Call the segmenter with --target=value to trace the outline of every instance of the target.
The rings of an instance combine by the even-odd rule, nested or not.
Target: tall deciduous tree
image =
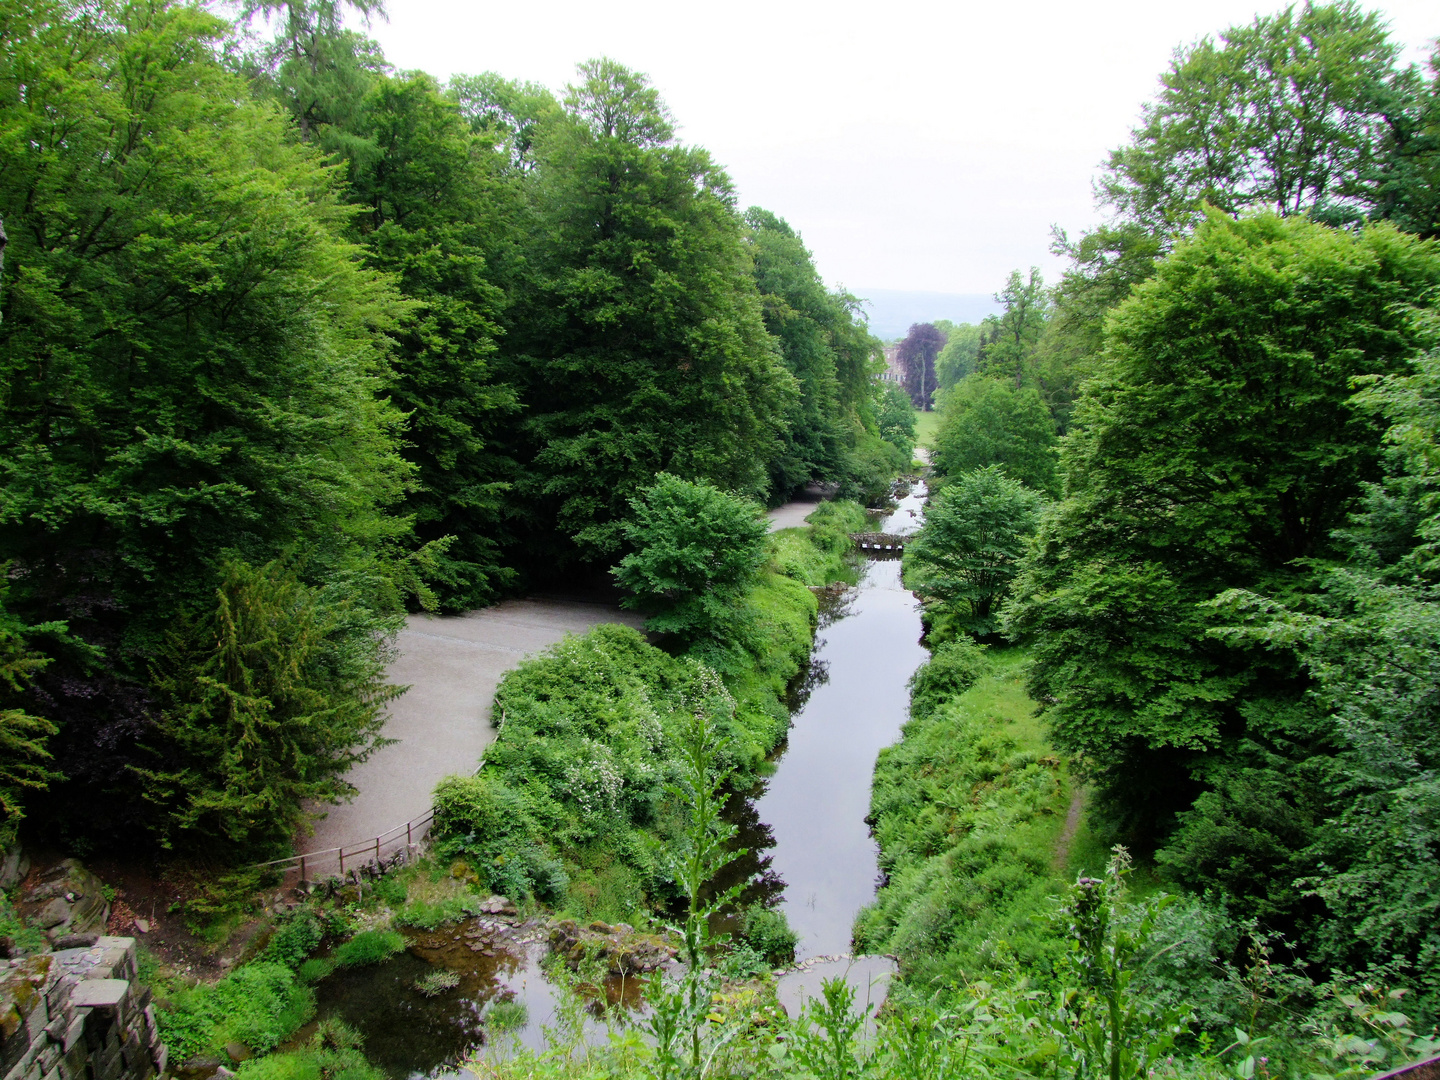
[[[496,154],[492,134],[477,134],[429,77],[378,78],[347,128],[348,199],[363,209],[354,219],[355,238],[365,247],[371,266],[392,273],[403,296],[418,303],[411,317],[395,330],[394,377],[388,388],[393,403],[409,415],[404,454],[417,468],[419,485],[409,493],[400,511],[414,516],[415,548],[433,545],[427,557],[427,578],[445,609],[462,610],[489,601],[514,578],[503,545],[510,537],[508,494],[517,475],[512,435],[520,405],[514,388],[498,381],[491,370],[505,304],[503,285],[514,277],[519,192],[503,177],[504,161]]]
[[[765,466],[774,456],[795,381],[782,365],[764,322],[730,182],[704,151],[675,144],[670,116],[647,79],[607,59],[585,63],[565,100],[565,119],[543,135],[534,185],[535,217],[530,261],[539,278],[511,319],[513,348],[530,408],[526,429],[534,449],[526,493],[571,546],[563,553],[590,561],[618,554],[629,500],[663,470],[763,499],[770,485]]]
[[[906,336],[899,344],[897,356],[905,371],[905,386],[915,407],[923,411],[933,408],[935,394],[938,388],[935,365],[936,359],[946,342],[944,334],[931,323],[913,324]]]
[[[934,448],[933,465],[941,477],[959,477],[975,469],[998,465],[1010,476],[1038,491],[1054,494],[1058,491],[1055,423],[1035,387],[1013,388],[1009,382],[973,374],[951,390],[946,396]]]
[[[302,576],[347,582],[372,615],[395,604],[399,577],[393,555],[408,523],[385,514],[410,481],[396,444],[402,416],[379,394],[387,373],[385,336],[405,310],[384,279],[358,265],[359,251],[341,239],[349,215],[336,197],[333,176],[217,58],[226,24],[197,8],[164,5],[79,5],[60,0],[5,10],[7,48],[0,52],[0,210],[11,230],[0,337],[0,558],[13,562],[11,604],[26,623],[63,619],[84,648],[62,648],[34,681],[35,711],[61,726],[50,744],[68,783],[51,787],[50,816],[84,815],[120,827],[136,820],[133,787],[124,771],[156,717],[146,664],[177,612],[207,606],[225,552],[263,562],[290,549]],[[376,648],[377,617],[352,622],[355,648]]]
[[[1343,0],[1338,3],[1292,7],[1223,32],[1218,42],[1207,38],[1179,54],[1128,146],[1112,153],[1101,190],[1123,217],[1162,234],[1195,225],[1206,202],[1232,215],[1251,208],[1283,214],[1358,214],[1364,204],[1362,179],[1374,170],[1387,133],[1398,47],[1389,40],[1380,15]]]
[[[1374,421],[1348,404],[1354,377],[1400,371],[1417,338],[1405,305],[1424,301],[1440,277],[1440,251],[1384,225],[1354,235],[1271,214],[1233,221],[1216,212],[1110,320],[1105,369],[1087,388],[1065,452],[1067,496],[1046,518],[1009,615],[1009,630],[1036,647],[1031,691],[1045,706],[1057,742],[1083,757],[1114,803],[1153,822],[1204,787],[1217,764],[1268,740],[1296,745],[1317,736],[1297,702],[1304,683],[1293,662],[1228,648],[1207,634],[1215,621],[1199,605],[1232,586],[1284,591],[1308,587],[1307,560],[1324,554],[1362,486],[1380,467],[1380,437]],[[1197,785],[1187,795],[1176,773]]]
[[[1012,271],[1004,288],[993,297],[1004,308],[1000,314],[987,320],[988,335],[978,360],[979,369],[987,373],[1012,380],[1017,390],[1033,379],[1033,354],[1044,330],[1049,312],[1049,298],[1039,269],[1032,267],[1027,278],[1018,270]]]
[[[983,329],[980,325],[964,323],[946,329],[947,340],[936,360],[936,370],[937,382],[940,390],[947,390],[977,370]]]
[[[852,296],[827,290],[802,240],[785,221],[756,206],[745,213],[757,284],[763,300],[766,327],[779,343],[782,360],[796,380],[799,391],[787,415],[780,453],[770,462],[771,498],[779,502],[811,481],[843,483],[852,472],[851,451],[863,427],[861,408],[869,395],[869,361],[876,345],[858,316],[858,304]]]

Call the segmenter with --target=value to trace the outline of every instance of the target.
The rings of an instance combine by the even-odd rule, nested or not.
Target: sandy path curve
[[[387,671],[390,682],[411,687],[391,705],[383,736],[398,741],[381,749],[348,776],[359,792],[350,803],[316,808],[315,835],[299,840],[298,850],[315,851],[362,842],[427,812],[434,785],[447,774],[471,772],[496,733],[490,722],[492,700],[500,678],[523,659],[563,639],[567,633],[581,634],[600,623],[620,623],[640,627],[644,617],[609,605],[568,600],[532,598],[512,600],[457,616],[411,615],[398,637],[399,655]]]

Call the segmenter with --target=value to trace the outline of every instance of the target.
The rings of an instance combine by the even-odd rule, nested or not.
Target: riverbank
[[[408,688],[390,707],[381,739],[390,741],[347,775],[358,792],[348,803],[311,806],[313,834],[297,839],[297,853],[357,844],[426,813],[436,784],[455,769],[455,761],[479,760],[496,735],[490,708],[502,677],[527,657],[534,656],[572,634],[583,634],[601,624],[641,627],[644,617],[611,604],[543,597],[506,600],[459,616],[410,615],[396,641],[398,653],[387,670],[386,681]],[[807,518],[823,504],[824,491],[814,486],[795,500],[767,511],[771,532],[805,528]]]
[[[642,922],[665,910],[675,901],[675,887],[665,852],[678,842],[679,812],[667,787],[677,775],[681,728],[694,709],[706,709],[720,734],[720,763],[743,789],[766,768],[766,758],[790,728],[786,692],[809,661],[819,611],[814,591],[846,575],[850,532],[865,525],[865,511],[856,504],[827,502],[814,509],[809,526],[771,534],[766,559],[718,635],[705,637],[678,654],[666,653],[631,628],[603,625],[524,660],[502,677],[494,701],[500,729],[477,776],[458,774],[443,781],[436,791],[435,849],[442,859],[463,859],[481,886],[516,897],[536,896],[558,911],[583,919]]]

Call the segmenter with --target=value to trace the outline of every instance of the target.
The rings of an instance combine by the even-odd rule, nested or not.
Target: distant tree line
[[[0,218],[9,237],[0,284],[0,557],[5,570],[0,635],[0,840],[9,840],[23,811],[59,838],[142,837],[185,851],[248,857],[283,848],[300,822],[300,801],[346,795],[345,769],[372,749],[386,699],[386,641],[406,609],[463,610],[556,576],[611,566],[626,554],[632,500],[662,472],[773,503],[816,481],[871,499],[909,459],[910,438],[892,423],[882,431],[878,349],[851,295],[826,289],[800,237],[775,214],[737,208],[731,181],[704,150],[677,142],[670,113],[646,78],[609,60],[588,61],[561,95],[489,74],[438,80],[392,69],[373,40],[343,27],[343,6],[328,0],[253,3],[241,17],[268,15],[274,38],[258,41],[206,9],[174,3],[36,1],[0,11]]]

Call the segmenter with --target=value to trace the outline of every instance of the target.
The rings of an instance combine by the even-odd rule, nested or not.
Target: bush
[[[313,1015],[315,1004],[312,992],[299,981],[295,973],[283,964],[261,960],[242,966],[212,986],[201,986],[177,994],[168,1006],[157,1011],[161,1032],[175,1059],[182,1061],[196,1054],[221,1051],[228,1042],[239,1042],[257,1053],[265,1053],[281,1043]]]
[[[317,1031],[304,1048],[250,1060],[241,1064],[236,1076],[242,1080],[388,1080],[383,1072],[367,1062],[360,1048],[360,1036],[352,1030],[336,1021],[322,1021]]]
[[[319,920],[312,912],[302,909],[291,914],[277,925],[263,954],[264,959],[284,964],[291,968],[297,968],[318,947],[324,936],[324,930]]]
[[[768,527],[759,505],[705,483],[695,483],[661,472],[654,483],[630,503],[633,517],[625,523],[625,537],[632,550],[612,571],[619,585],[633,594],[621,603],[652,615],[645,627],[652,632],[673,635],[686,645],[705,638],[726,637],[735,602],[763,563]]]
[[[739,936],[741,940],[763,958],[769,966],[787,965],[794,961],[795,953],[800,937],[790,926],[783,911],[775,908],[750,907],[744,912]]]
[[[358,933],[335,951],[333,958],[336,966],[342,968],[365,966],[381,962],[406,949],[406,939],[399,933],[392,930],[372,930]]]
[[[959,640],[948,642],[936,649],[930,660],[918,669],[910,680],[910,715],[917,718],[927,717],[941,704],[957,697],[972,687],[987,671],[989,666],[984,646],[979,646],[971,639],[962,636]]]

